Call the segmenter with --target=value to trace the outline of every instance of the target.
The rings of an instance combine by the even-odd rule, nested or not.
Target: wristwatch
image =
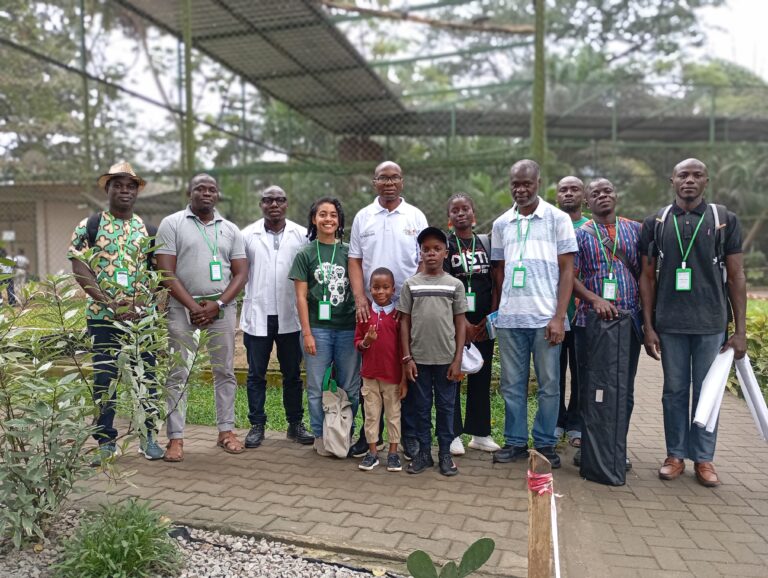
[[[216,301],[216,302],[220,310],[224,310],[228,305],[221,300],[220,299]]]

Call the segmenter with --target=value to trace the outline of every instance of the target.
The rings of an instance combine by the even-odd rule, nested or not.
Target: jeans
[[[557,422],[559,402],[559,377],[560,345],[551,346],[545,338],[545,328],[529,329],[514,328],[516,329],[498,328],[497,335],[501,366],[500,390],[505,403],[505,425],[504,432],[506,444],[520,447],[528,445],[527,407],[528,385],[530,369],[530,359],[532,354],[538,385],[538,408],[533,426],[534,447],[554,446],[557,441],[554,434]]]
[[[562,428],[568,433],[569,438],[575,438],[580,437],[579,406],[579,390],[577,356],[575,341],[575,326],[571,331],[567,331],[561,347],[560,360],[560,376],[559,380],[560,392],[560,400],[557,427]],[[567,407],[565,401],[567,378],[566,371],[570,367],[570,396]]]
[[[696,335],[660,333],[661,353],[664,378],[662,400],[667,456],[692,459],[696,463],[713,461],[717,435],[717,428],[712,433],[693,425],[692,421],[698,401],[703,381],[725,338],[725,334]]]
[[[306,372],[308,407],[310,418],[310,425],[315,437],[323,437],[324,412],[322,405],[322,384],[325,371],[334,363],[336,370],[336,380],[339,387],[345,390],[351,403],[352,415],[356,414],[359,403],[360,381],[360,356],[354,345],[354,330],[336,330],[320,328],[312,328],[317,350],[316,355],[304,355],[304,360]]]
[[[300,332],[279,333],[278,315],[270,315],[267,319],[267,336],[254,336],[247,333],[242,334],[248,362],[247,392],[249,412],[248,418],[251,425],[265,425],[267,420],[265,411],[266,391],[266,375],[273,346],[277,345],[277,355],[283,380],[283,402],[287,423],[294,424],[301,422],[303,417],[302,399],[303,393],[303,385],[300,373],[300,365],[302,356]]]
[[[114,380],[118,378],[117,363],[117,354],[120,348],[120,338],[123,332],[119,329],[109,320],[97,320],[87,319],[88,334],[93,338],[93,353],[92,358],[94,366],[93,377],[94,381],[93,398],[99,409],[99,414],[96,420],[97,429],[93,436],[100,444],[111,443],[116,440],[118,433],[114,426],[115,408],[117,389],[116,384],[110,395],[110,388]],[[155,357],[151,353],[143,352],[141,357],[146,367],[151,369],[144,374],[147,380],[154,382]],[[149,433],[156,430],[157,410],[146,406],[147,418],[145,424]],[[149,387],[149,395],[154,398],[156,394],[155,387]]]
[[[453,428],[455,399],[458,382],[448,380],[447,375],[449,365],[428,365],[416,363],[418,374],[415,382],[410,384],[408,396],[412,398],[411,402],[413,406],[415,427],[414,437],[418,440],[421,452],[428,451],[431,446],[431,413],[433,402],[433,391],[436,413],[436,432],[439,449],[439,455],[446,455],[450,453],[450,445],[455,436]]]
[[[466,410],[464,423],[462,427],[460,387],[457,387],[453,421],[454,435],[457,436],[463,433],[480,437],[490,436],[491,430],[490,388],[492,373],[492,362],[495,340],[488,340],[475,343],[482,356],[484,362],[481,371],[467,376]]]

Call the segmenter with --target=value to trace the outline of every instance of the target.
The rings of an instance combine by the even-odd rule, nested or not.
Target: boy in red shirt
[[[361,391],[364,398],[366,439],[373,441],[359,466],[361,470],[370,471],[379,464],[375,440],[379,439],[379,424],[383,407],[387,421],[389,448],[386,470],[395,472],[403,470],[397,449],[400,438],[400,401],[407,394],[407,385],[401,360],[399,336],[399,324],[395,317],[396,311],[392,299],[395,289],[394,274],[384,267],[373,270],[370,280],[370,290],[373,301],[367,321],[356,324],[355,345],[362,354],[362,366],[360,372],[363,383]]]

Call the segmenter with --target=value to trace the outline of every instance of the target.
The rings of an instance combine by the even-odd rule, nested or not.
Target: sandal
[[[569,445],[570,445],[575,448],[580,448],[581,446],[581,437],[574,437],[569,439]]]
[[[166,451],[163,458],[163,461],[175,463],[183,461],[184,457],[183,446],[183,439],[170,439],[166,447]]]
[[[228,431],[224,432],[220,432],[218,437],[217,446],[221,448],[226,452],[232,454],[239,454],[244,452],[245,448],[241,441],[236,436],[233,431]]]

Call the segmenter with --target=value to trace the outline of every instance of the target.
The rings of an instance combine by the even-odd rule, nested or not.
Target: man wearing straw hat
[[[98,466],[116,452],[117,431],[114,426],[116,390],[111,384],[117,377],[117,357],[122,331],[115,322],[135,319],[140,315],[147,296],[142,283],[142,273],[148,265],[147,242],[142,240],[151,235],[145,223],[133,210],[137,196],[145,186],[145,181],[136,175],[130,164],[123,161],[113,166],[96,181],[107,194],[108,210],[91,215],[80,222],[73,233],[68,253],[75,278],[88,296],[86,314],[88,331],[93,341],[94,384],[93,395],[99,410],[95,437],[99,443],[99,451],[91,465]],[[163,452],[156,442],[154,413],[150,411],[147,423],[147,435],[140,440],[140,452],[149,460],[162,459]],[[145,352],[142,356],[146,366],[154,367],[155,361],[151,354]],[[91,248],[92,255],[86,253]]]

